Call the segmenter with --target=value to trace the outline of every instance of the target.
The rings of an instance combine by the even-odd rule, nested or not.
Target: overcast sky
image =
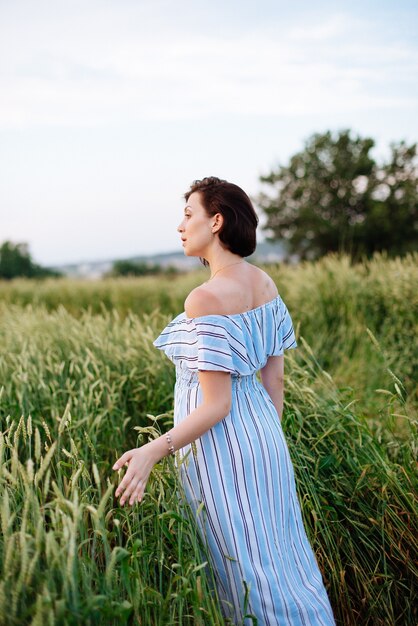
[[[261,189],[259,178],[300,150],[311,133],[347,128],[376,140],[375,156],[380,160],[387,154],[389,142],[404,139],[411,143],[418,140],[418,1],[339,1],[221,0],[0,0],[0,240],[26,241],[36,262],[49,264],[118,258],[181,249],[176,228],[183,210],[182,195],[194,179],[213,174],[237,183],[253,196]]]

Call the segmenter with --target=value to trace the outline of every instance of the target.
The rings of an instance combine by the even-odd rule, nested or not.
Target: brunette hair
[[[232,253],[245,257],[251,255],[256,247],[256,231],[258,219],[253,206],[249,197],[239,186],[216,177],[206,177],[201,180],[195,180],[190,187],[190,191],[185,192],[184,197],[187,201],[192,193],[199,192],[203,205],[208,216],[213,216],[217,213],[221,213],[224,219],[223,225],[218,232],[220,240]]]

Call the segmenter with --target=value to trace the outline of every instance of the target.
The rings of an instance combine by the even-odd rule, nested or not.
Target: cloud
[[[161,23],[157,19],[159,10],[168,10],[168,3],[156,3],[157,11],[152,13],[150,3],[124,4],[121,12],[117,3],[108,5],[105,11],[99,4],[92,3],[88,10],[79,4],[71,12],[67,5],[67,13],[41,13],[23,22],[12,12],[3,26],[0,72],[0,129],[26,128],[34,126],[93,126],[137,120],[174,120],[197,119],[223,114],[295,116],[331,112],[338,108],[344,111],[368,110],[391,107],[408,108],[417,105],[417,94],[397,89],[403,79],[415,72],[418,66],[418,50],[398,42],[364,41],[364,30],[355,29],[356,21],[342,14],[336,14],[308,27],[283,28],[279,23],[238,29],[232,35],[224,31],[216,36],[203,28],[198,32],[185,23],[170,24],[170,12]]]

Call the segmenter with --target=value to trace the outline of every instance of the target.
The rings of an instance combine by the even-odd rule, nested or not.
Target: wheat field
[[[160,434],[172,423],[174,367],[151,343],[171,317],[181,311],[188,291],[206,277],[205,270],[174,278],[110,279],[92,282],[63,279],[0,283],[0,487],[1,491],[0,598],[0,625],[82,624],[207,625],[223,624],[205,551],[196,533],[195,524],[182,499],[172,459],[164,459],[153,471],[143,504],[121,509],[113,495],[119,478],[110,468],[122,452]],[[417,535],[416,461],[417,383],[416,329],[418,302],[418,254],[395,260],[381,255],[354,267],[347,257],[329,256],[315,263],[268,267],[291,313],[300,347],[286,356],[285,408],[283,424],[294,466],[305,523],[326,583],[338,625],[416,625]]]

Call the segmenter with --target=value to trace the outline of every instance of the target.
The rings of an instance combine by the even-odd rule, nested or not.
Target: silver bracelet
[[[173,445],[171,435],[168,433],[165,434],[168,446],[169,453],[172,455],[176,454],[175,453],[175,450]]]

